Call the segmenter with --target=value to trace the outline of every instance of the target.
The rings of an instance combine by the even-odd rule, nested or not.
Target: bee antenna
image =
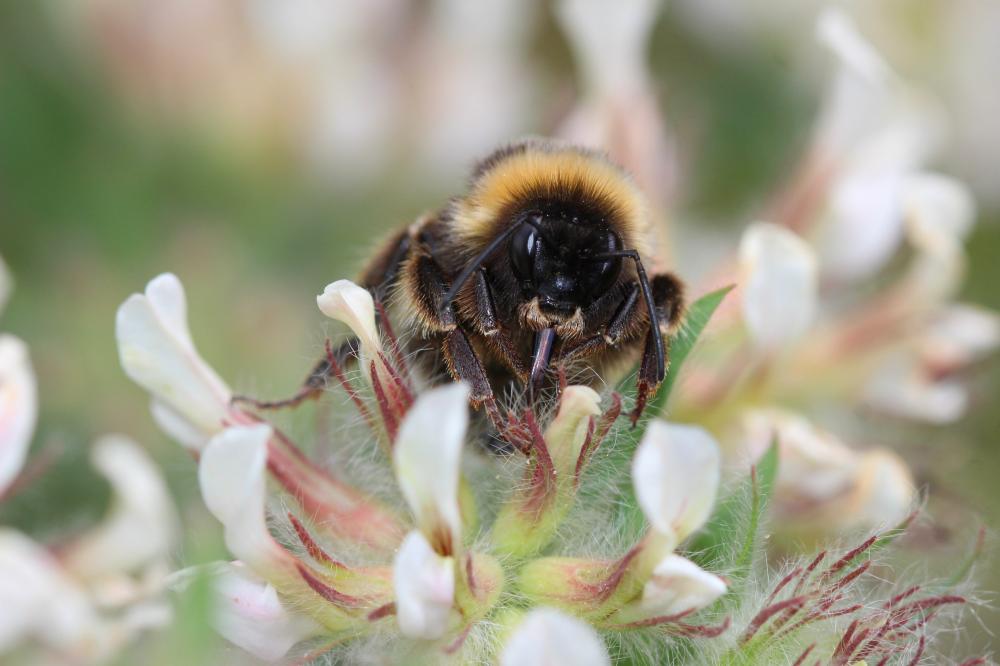
[[[529,217],[521,220],[503,232],[492,241],[471,261],[467,265],[455,279],[439,305],[439,312],[445,311],[471,276],[490,255],[524,225],[532,226],[540,231],[539,221]]]
[[[649,281],[637,250],[631,249],[598,254],[593,256],[590,260],[599,261],[615,258],[627,258],[634,261],[636,268],[641,292],[648,311],[650,323],[650,331],[653,337],[657,363],[657,374],[659,381],[663,380],[665,373],[665,352],[663,339],[656,313]]]

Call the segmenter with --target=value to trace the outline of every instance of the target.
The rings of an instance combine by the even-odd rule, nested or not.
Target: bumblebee
[[[668,272],[647,274],[643,259],[650,257],[650,219],[642,196],[626,172],[596,152],[554,141],[531,139],[504,146],[476,164],[466,193],[396,233],[382,245],[363,271],[359,283],[388,305],[391,321],[410,323],[406,348],[441,377],[467,381],[473,406],[496,405],[496,394],[526,392],[535,399],[552,380],[554,366],[572,373],[573,380],[596,385],[640,358],[633,423],[665,377],[668,336],[681,320],[684,302],[682,281]],[[329,361],[317,365],[296,400],[321,392],[329,378]],[[336,351],[338,356],[350,356],[350,342]]]

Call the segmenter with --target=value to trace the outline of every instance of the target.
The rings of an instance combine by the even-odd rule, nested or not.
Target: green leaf
[[[758,543],[762,517],[772,496],[779,463],[778,446],[776,440],[752,470],[746,481],[740,487],[721,502],[704,528],[690,543],[691,559],[704,566],[709,566],[714,570],[726,570],[735,587],[747,577],[752,566]]]

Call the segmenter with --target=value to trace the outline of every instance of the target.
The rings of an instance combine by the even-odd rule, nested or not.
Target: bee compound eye
[[[528,281],[534,278],[534,260],[538,247],[538,237],[537,232],[533,226],[524,223],[513,235],[510,242],[510,258],[515,275],[520,279]]]

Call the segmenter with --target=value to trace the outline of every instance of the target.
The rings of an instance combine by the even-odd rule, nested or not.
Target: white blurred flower
[[[17,337],[0,333],[0,498],[19,474],[25,462],[37,419],[38,403],[36,380],[29,360],[27,346]]]
[[[826,208],[814,233],[823,273],[834,278],[852,280],[869,277],[883,267],[898,249],[904,237],[904,197],[907,180],[930,157],[940,140],[942,120],[935,106],[912,91],[894,74],[878,52],[860,33],[853,21],[840,8],[828,8],[822,12],[817,22],[818,39],[837,57],[837,68],[828,91],[823,114],[816,129],[814,153],[832,171]]]
[[[876,368],[864,389],[863,398],[867,404],[880,411],[896,416],[933,424],[951,423],[961,418],[966,412],[969,400],[968,392],[964,384],[956,378],[938,378],[931,369],[924,366],[918,357],[903,348],[888,355]]]
[[[750,226],[744,233],[740,245],[740,253],[743,315],[750,334],[760,348],[774,350],[799,338],[811,325],[815,316],[817,295],[817,266],[815,256],[808,244],[791,231],[773,224],[759,223]]]
[[[393,578],[397,614],[400,630],[405,636],[421,639],[438,639],[448,630],[455,592],[455,558],[438,555],[421,532],[413,531],[408,534],[398,552],[393,567]]]
[[[199,450],[211,436],[222,430],[228,411],[232,392],[215,372],[200,356],[194,346],[188,326],[186,298],[180,281],[173,274],[162,274],[149,282],[144,294],[134,294],[123,303],[116,315],[116,334],[121,364],[127,375],[153,395],[152,411],[159,425],[188,448]]]
[[[36,640],[70,657],[86,662],[93,662],[106,656],[109,650],[103,624],[89,600],[83,588],[70,578],[51,554],[27,537],[13,530],[3,528],[0,532],[0,602],[4,610],[0,617],[0,653],[6,653],[25,640]]]
[[[24,535],[9,529],[0,531],[0,654],[27,642],[41,644],[72,663],[103,663],[143,630],[162,627],[171,621],[171,609],[162,596],[166,585],[165,562],[174,543],[174,512],[161,475],[138,446],[122,437],[110,437],[99,441],[94,450],[93,465],[112,482],[113,507],[103,522],[54,555]]]
[[[919,352],[925,363],[935,369],[953,369],[960,368],[978,360],[995,351],[1000,345],[1000,314],[982,307],[966,304],[953,304],[943,308],[933,317],[931,322],[918,340]]]
[[[91,464],[111,483],[115,502],[102,522],[79,539],[71,543],[61,556],[66,568],[81,579],[98,581],[140,571],[144,567],[162,563],[168,558],[176,537],[177,520],[167,486],[152,460],[135,442],[122,436],[112,435],[99,439],[91,453]]]
[[[573,110],[560,124],[557,134],[571,142],[604,151],[631,173],[650,200],[658,206],[664,205],[669,198],[675,169],[674,155],[646,62],[648,42],[662,5],[661,0],[638,0],[631,2],[604,2],[600,0],[563,0],[556,5],[556,16],[573,49],[583,91]]]
[[[588,624],[557,610],[543,607],[530,611],[522,620],[506,643],[500,659],[501,666],[557,666],[571,663],[575,666],[608,666],[611,662],[602,638]]]
[[[481,0],[472,4],[461,0],[434,0],[422,28],[421,41],[414,57],[418,62],[415,79],[408,82],[416,91],[409,110],[409,130],[415,142],[420,165],[426,176],[436,176],[449,182],[463,174],[471,162],[500,144],[529,130],[540,115],[535,97],[537,75],[529,65],[530,38],[540,12],[531,0]]]
[[[781,516],[781,528],[791,531],[805,527],[816,532],[877,529],[895,525],[909,513],[916,491],[911,475],[898,455],[883,449],[855,452],[832,434],[817,427],[804,417],[781,409],[759,409],[746,412],[743,418],[743,443],[751,457],[756,459],[776,440],[779,448],[778,474],[774,496]]]

